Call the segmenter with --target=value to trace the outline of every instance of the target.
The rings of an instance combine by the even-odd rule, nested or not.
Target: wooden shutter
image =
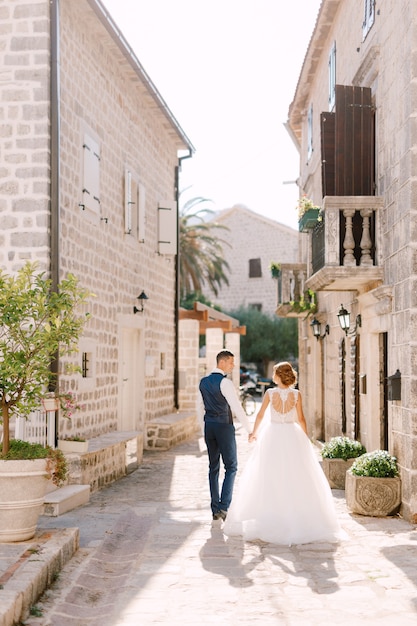
[[[175,202],[167,202],[158,208],[158,250],[159,254],[177,254],[177,210]]]
[[[336,195],[335,190],[335,113],[325,112],[327,113],[321,113],[320,119],[321,131],[321,152],[322,174],[322,193],[323,197]]]
[[[125,233],[130,234],[132,233],[132,202],[133,204],[132,195],[132,175],[130,171],[126,169],[125,174]]]
[[[334,113],[325,112],[321,114],[322,191],[323,195],[351,196],[360,195],[375,195],[375,161],[374,114],[372,105],[370,88],[351,86],[336,85],[336,104]]]
[[[96,212],[94,213],[100,214],[100,148],[99,144],[86,134],[84,138],[83,151],[83,201],[84,207]]]
[[[371,95],[371,89],[366,87],[336,85],[335,139],[335,195],[347,196],[364,195],[374,195],[374,179],[373,118]]]
[[[138,224],[138,241],[142,243],[145,241],[145,231],[146,217],[145,212],[146,208],[145,199],[145,186],[139,182],[138,185],[138,214],[137,218]]]

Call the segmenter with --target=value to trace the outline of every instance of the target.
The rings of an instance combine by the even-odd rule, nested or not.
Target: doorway
[[[120,410],[119,429],[122,431],[137,431],[142,430],[143,422],[144,386],[143,339],[143,330],[136,328],[130,328],[124,327],[121,329],[120,376]]]

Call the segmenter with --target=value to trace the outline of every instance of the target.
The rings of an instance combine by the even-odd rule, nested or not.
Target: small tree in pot
[[[331,439],[323,445],[321,452],[322,460],[322,468],[327,478],[331,488],[336,489],[345,489],[345,482],[346,472],[351,466],[355,459],[365,453],[366,449],[360,442],[344,436],[339,436]]]
[[[2,454],[8,454],[10,437],[9,427],[11,415],[28,416],[30,412],[39,407],[42,396],[53,380],[50,364],[57,352],[63,355],[76,351],[77,343],[87,316],[80,317],[75,310],[87,299],[89,293],[79,287],[77,279],[71,274],[61,282],[56,292],[51,291],[51,281],[36,271],[36,265],[28,262],[14,277],[0,271],[0,398],[2,414],[3,434]]]
[[[57,485],[66,477],[66,463],[61,451],[35,444],[13,440],[10,446],[10,420],[13,415],[25,417],[40,406],[43,392],[56,382],[51,369],[51,363],[57,354],[64,355],[74,352],[87,317],[76,314],[77,307],[84,303],[89,295],[87,291],[79,287],[77,279],[71,275],[61,282],[56,292],[51,290],[51,281],[37,271],[36,265],[29,262],[12,277],[0,270],[0,397],[3,440],[0,450],[0,542],[28,540],[34,535],[46,490],[47,482],[44,477],[50,475]]]

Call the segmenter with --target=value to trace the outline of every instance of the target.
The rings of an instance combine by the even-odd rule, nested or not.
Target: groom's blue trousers
[[[233,424],[227,424],[205,421],[205,441],[207,446],[209,461],[209,480],[211,499],[211,508],[213,515],[220,510],[227,511],[231,503],[234,483],[237,471],[237,451],[235,433],[235,428]],[[221,492],[219,490],[220,457],[222,459],[225,471]]]

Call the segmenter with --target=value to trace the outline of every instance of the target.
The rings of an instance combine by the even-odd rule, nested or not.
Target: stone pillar
[[[190,319],[179,320],[179,408],[181,411],[188,410],[194,410],[196,405],[199,377],[199,321]]]
[[[222,329],[214,328],[210,328],[206,330],[206,355],[207,373],[210,373],[216,366],[216,357],[219,352],[224,349],[224,335]]]
[[[225,348],[234,354],[235,358],[235,365],[234,369],[232,373],[232,379],[237,389],[240,383],[240,334],[236,333],[230,332],[225,334]]]

